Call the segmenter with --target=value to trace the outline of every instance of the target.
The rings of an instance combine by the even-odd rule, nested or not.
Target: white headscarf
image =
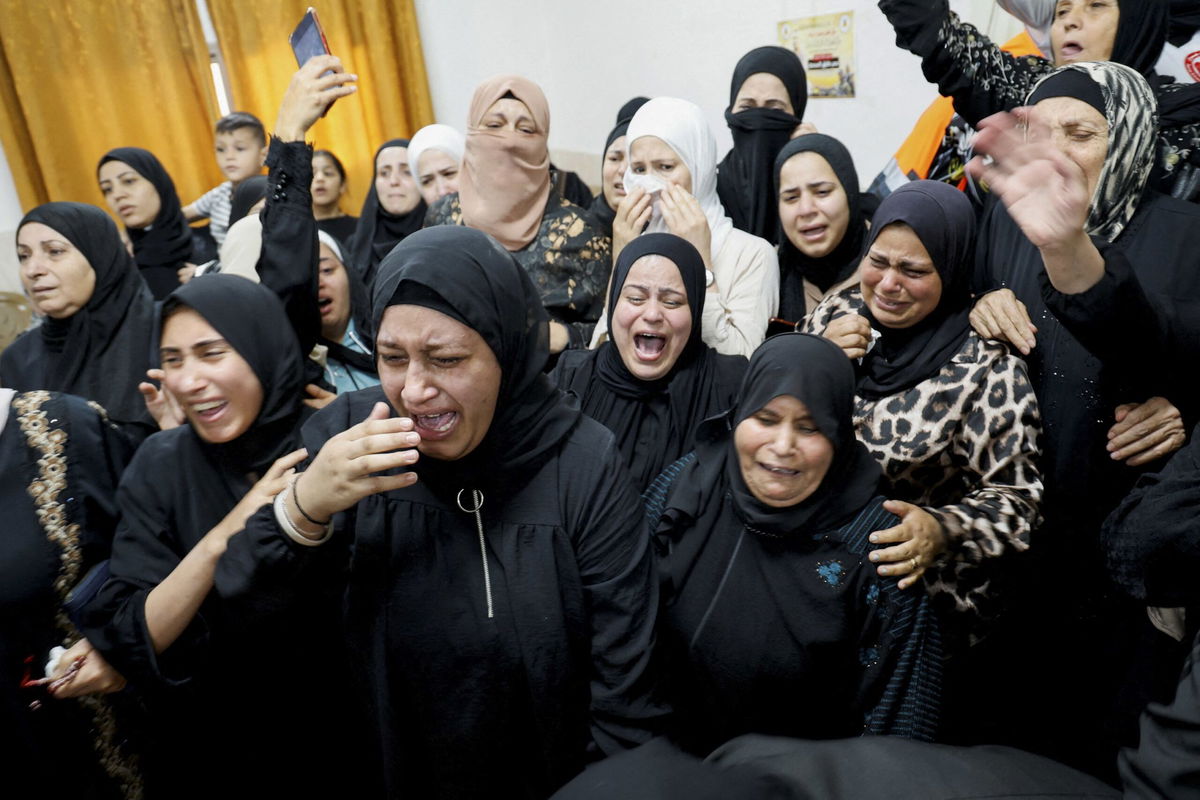
[[[409,169],[415,179],[419,180],[419,165],[421,155],[428,150],[438,150],[452,157],[458,164],[462,163],[465,146],[465,136],[457,130],[445,124],[432,124],[422,128],[411,138],[407,150]]]
[[[628,164],[631,145],[641,137],[651,136],[663,140],[684,163],[691,175],[692,193],[706,216],[711,233],[711,255],[715,258],[733,226],[718,197],[716,168],[717,158],[715,139],[701,109],[693,103],[678,98],[660,97],[643,104],[630,121],[626,137],[626,155]],[[627,191],[639,185],[650,190],[663,188],[660,181],[649,176],[636,176],[627,166],[623,181]],[[661,217],[655,214],[645,232],[669,232]]]

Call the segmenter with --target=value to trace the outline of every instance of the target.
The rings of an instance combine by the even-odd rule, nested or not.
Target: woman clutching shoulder
[[[313,589],[293,579],[298,570],[321,566],[335,576],[348,569],[344,609],[346,628],[372,718],[371,728],[387,791],[425,796],[480,796],[501,786],[507,797],[543,797],[582,768],[591,751],[611,752],[648,739],[662,711],[652,700],[650,664],[657,597],[652,558],[637,495],[610,433],[569,405],[541,372],[546,360],[546,317],[533,284],[514,257],[481,231],[441,225],[409,236],[382,261],[372,296],[375,350],[382,386],[340,396],[304,427],[304,443],[314,458],[273,509],[260,512],[230,545],[248,574],[245,585],[308,593]]]
[[[459,192],[440,198],[426,215],[426,226],[457,224],[473,227],[494,237],[530,275],[549,316],[550,353],[586,347],[603,307],[604,291],[610,269],[610,244],[585,211],[561,196],[552,179],[548,141],[550,118],[548,102],[538,85],[518,76],[497,76],[477,86],[471,102],[465,151],[458,179]]]
[[[904,587],[925,576],[927,586],[946,610],[986,618],[996,602],[996,558],[1028,549],[1031,531],[1038,523],[1042,485],[1036,461],[1041,427],[1038,405],[1023,363],[1002,344],[983,340],[971,330],[969,280],[976,222],[968,198],[940,181],[910,182],[886,198],[874,216],[858,284],[826,298],[812,314],[805,328],[838,344],[850,359],[858,360],[854,417],[857,434],[883,468],[892,510],[904,520],[895,529],[875,535],[894,546],[877,554],[881,574],[900,578]]]
[[[700,756],[733,737],[750,732],[806,738],[841,738],[865,733],[932,739],[940,714],[940,635],[925,592],[879,577],[868,555],[879,550],[869,540],[870,533],[899,523],[877,494],[881,471],[853,429],[854,375],[844,353],[824,338],[789,332],[768,339],[752,356],[734,408],[701,424],[694,453],[670,466],[646,492],[647,515],[656,540],[664,598],[660,634],[675,713],[674,738]]]

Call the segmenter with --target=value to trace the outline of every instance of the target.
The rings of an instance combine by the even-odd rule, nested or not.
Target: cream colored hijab
[[[478,86],[471,101],[459,194],[463,223],[494,236],[508,251],[517,251],[527,246],[537,236],[551,188],[548,145],[549,111],[545,96],[536,84],[520,76],[506,75],[491,78]],[[536,126],[536,132],[529,134],[513,131],[484,128],[482,122],[489,108],[509,92],[527,107]]]

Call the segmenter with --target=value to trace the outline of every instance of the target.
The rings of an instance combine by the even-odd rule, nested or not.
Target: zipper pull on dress
[[[474,515],[477,526],[486,597],[488,619],[494,618],[493,602],[490,579],[490,574],[486,551],[484,532],[480,512],[484,499],[483,493],[477,489],[472,491],[472,499],[473,507],[469,508],[463,504],[462,495],[467,490],[463,489],[457,494],[457,504],[461,511]]]

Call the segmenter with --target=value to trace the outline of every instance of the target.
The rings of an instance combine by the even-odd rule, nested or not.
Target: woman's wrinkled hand
[[[91,694],[103,694],[119,691],[125,687],[126,681],[86,639],[81,639],[65,652],[58,661],[58,666],[53,675],[48,676],[50,681],[46,690],[57,699],[66,699]],[[71,666],[78,661],[78,668],[72,671]]]
[[[701,256],[707,268],[711,270],[711,233],[707,219],[699,203],[690,193],[678,186],[671,184],[661,192],[660,204],[663,219],[670,232],[684,239],[694,246]]]
[[[887,544],[892,546],[872,551],[869,559],[878,565],[877,572],[880,576],[901,578],[897,587],[903,590],[914,584],[948,547],[947,536],[939,521],[921,507],[903,501],[889,500],[884,503],[884,509],[900,517],[901,521],[899,525],[870,534],[869,541],[874,544]]]
[[[411,467],[420,457],[416,447],[421,440],[412,420],[406,417],[391,417],[388,405],[381,402],[376,404],[365,420],[328,440],[295,485],[296,500],[307,515],[317,520],[326,520],[370,495],[406,487],[416,482],[418,476],[409,470],[396,475],[380,475],[376,473]]]
[[[1003,341],[1015,347],[1026,357],[1036,346],[1037,327],[1032,323],[1025,305],[1020,301],[1010,289],[1005,288],[985,293],[979,297],[969,315],[970,323],[977,334],[982,338]]]
[[[146,376],[160,384],[161,388],[149,382],[140,382],[138,388],[142,395],[147,409],[161,430],[168,430],[182,425],[186,420],[186,416],[179,402],[165,385],[162,385],[165,374],[162,369],[149,369]]]
[[[1132,467],[1142,466],[1165,456],[1179,449],[1185,443],[1186,433],[1180,410],[1164,397],[1153,397],[1144,402],[1119,405],[1115,412],[1116,423],[1109,429],[1107,448],[1111,458]]]
[[[1030,241],[1040,250],[1059,248],[1072,243],[1082,232],[1088,217],[1091,198],[1086,175],[1078,165],[1056,147],[1047,126],[1031,118],[1028,108],[1019,108],[1011,112],[1002,112],[988,117],[980,122],[973,147],[979,155],[972,159],[967,168],[972,177],[987,183],[990,189],[1001,198],[1010,216]]]
[[[294,73],[282,101],[273,131],[283,141],[303,141],[308,130],[335,100],[355,92],[357,75],[346,73],[339,58],[331,55],[319,55],[310,59]]]
[[[831,320],[820,336],[829,340],[842,349],[851,360],[863,358],[866,354],[872,338],[870,323],[865,317],[859,314],[848,313]]]

